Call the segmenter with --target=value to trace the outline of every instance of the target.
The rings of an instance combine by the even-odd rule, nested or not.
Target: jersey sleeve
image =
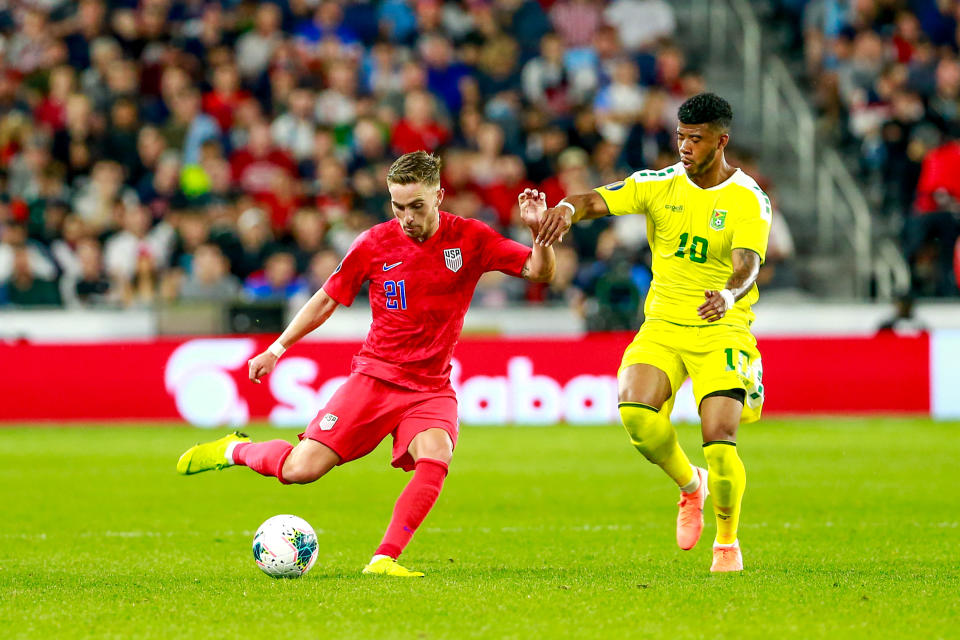
[[[533,249],[500,234],[482,222],[475,222],[473,226],[478,240],[475,246],[481,257],[483,272],[492,271],[500,271],[510,276],[522,277],[523,268]]]
[[[593,189],[603,198],[611,215],[642,214],[646,213],[646,197],[647,183],[638,179],[638,174],[635,173],[623,180]]]
[[[341,262],[321,288],[335,301],[344,306],[350,306],[354,300],[362,285],[369,277],[370,254],[369,249],[369,237],[368,232],[364,232],[354,242]]]
[[[738,210],[733,229],[731,249],[748,249],[756,252],[763,263],[765,259],[772,216],[772,209],[769,199],[764,192],[757,187],[747,187],[738,204]]]

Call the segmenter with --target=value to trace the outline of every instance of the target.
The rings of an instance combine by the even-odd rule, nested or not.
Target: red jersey
[[[914,206],[918,213],[922,214],[936,212],[942,209],[932,195],[939,190],[944,190],[955,199],[960,200],[960,143],[952,141],[930,151],[924,158],[916,191]]]
[[[359,236],[337,269],[323,285],[323,290],[339,304],[350,306],[364,281],[370,281],[369,294],[373,320],[360,352],[353,359],[352,371],[370,376],[407,388],[420,391],[436,390],[449,384],[452,353],[461,333],[464,318],[480,275],[495,270],[519,277],[532,249],[500,235],[483,222],[463,218],[441,211],[438,230],[423,243],[404,234],[397,219],[376,225]]]

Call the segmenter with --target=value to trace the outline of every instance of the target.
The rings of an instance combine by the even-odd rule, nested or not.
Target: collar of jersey
[[[736,177],[741,173],[741,169],[736,168],[733,174],[726,180],[712,187],[706,188],[699,187],[690,179],[685,170],[681,169],[685,178],[690,185],[699,190],[706,191],[711,191],[718,190],[733,182]]]

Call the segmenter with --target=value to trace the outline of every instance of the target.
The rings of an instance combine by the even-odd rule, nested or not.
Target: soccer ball
[[[297,578],[308,572],[317,559],[318,549],[317,538],[314,530],[304,519],[291,515],[277,515],[266,520],[258,529],[253,539],[253,556],[258,566],[268,575],[275,578]]]

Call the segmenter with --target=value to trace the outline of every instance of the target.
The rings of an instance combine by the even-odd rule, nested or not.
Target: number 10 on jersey
[[[384,290],[386,298],[386,308],[392,310],[406,310],[407,306],[405,294],[405,280],[395,281],[384,281]]]

